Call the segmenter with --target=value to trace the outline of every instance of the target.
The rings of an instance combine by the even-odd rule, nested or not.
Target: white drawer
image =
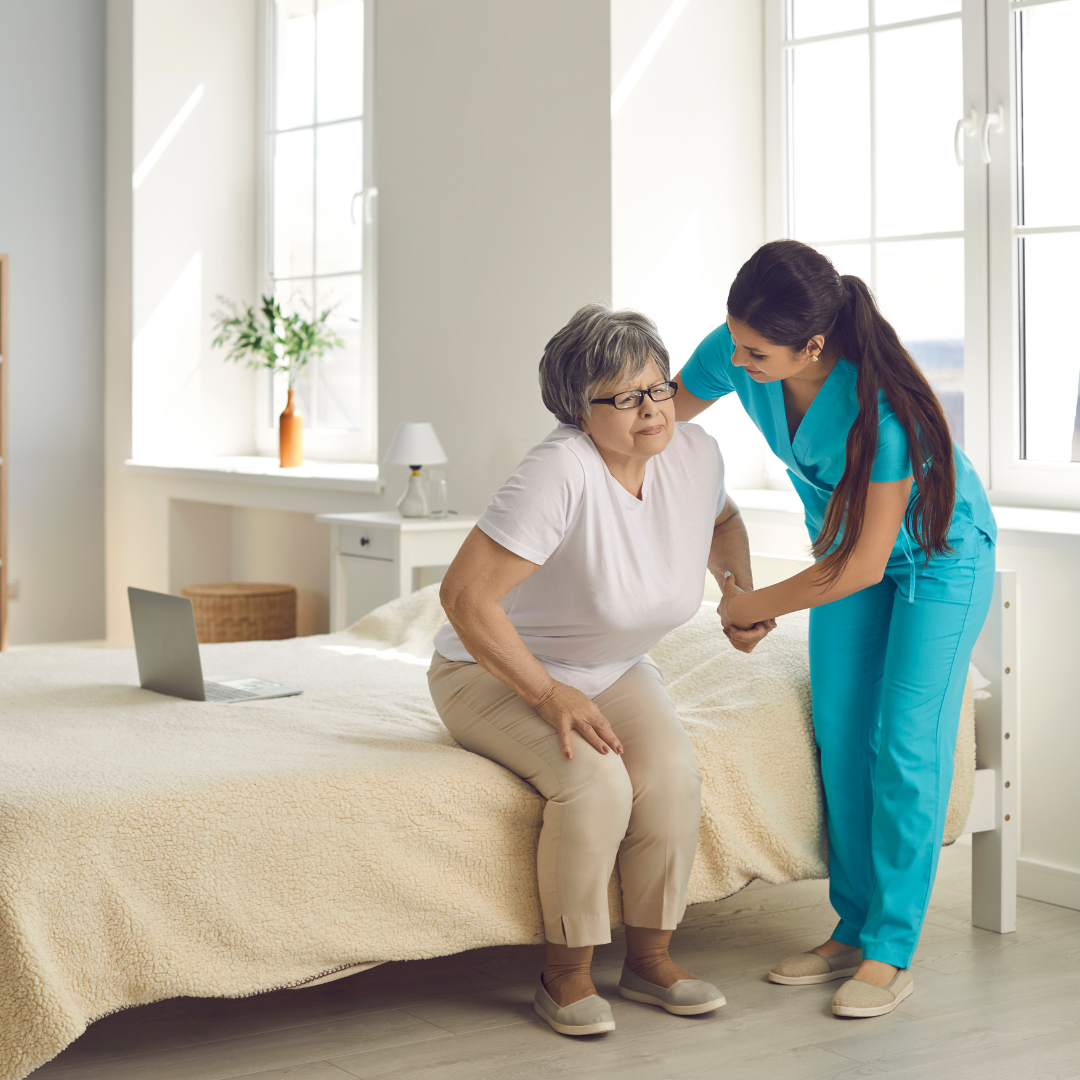
[[[395,555],[394,550],[395,530],[366,525],[341,525],[340,530],[340,551],[342,555],[393,561]]]

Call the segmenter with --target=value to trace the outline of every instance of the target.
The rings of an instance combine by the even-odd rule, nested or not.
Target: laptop
[[[301,689],[258,678],[247,678],[207,681],[203,679],[192,601],[186,598],[130,587],[128,593],[141,688],[195,701],[231,702],[299,695]]]

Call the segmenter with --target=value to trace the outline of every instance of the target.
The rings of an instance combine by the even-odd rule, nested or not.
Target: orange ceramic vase
[[[285,468],[296,467],[303,464],[303,418],[301,412],[295,408],[294,398],[295,390],[290,387],[286,407],[279,417],[279,449],[280,467]]]

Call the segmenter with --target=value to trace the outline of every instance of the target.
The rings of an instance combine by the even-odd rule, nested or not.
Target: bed
[[[543,940],[533,861],[543,802],[528,785],[494,763],[460,749],[437,720],[424,676],[441,611],[435,586],[384,606],[342,635],[206,646],[202,655],[207,678],[247,675],[278,676],[305,688],[304,696],[226,706],[169,699],[137,688],[133,653],[126,650],[46,649],[0,655],[4,692],[0,708],[0,1080],[19,1080],[77,1038],[91,1021],[118,1009],[175,996],[240,996],[317,982],[384,961],[427,958],[473,948]],[[826,875],[819,783],[809,712],[805,615],[788,616],[751,657],[735,653],[721,635],[710,604],[653,650],[698,753],[705,783],[701,836],[689,889],[691,904],[728,896],[755,879],[778,882]],[[1007,696],[1015,663],[1015,591],[1009,574],[1002,572],[978,658],[995,696],[980,704],[977,770],[971,686],[967,691],[945,842],[975,829],[973,911],[975,924],[1006,933],[1015,912],[1015,818],[1015,700]],[[617,881],[610,893],[613,925],[620,920]]]

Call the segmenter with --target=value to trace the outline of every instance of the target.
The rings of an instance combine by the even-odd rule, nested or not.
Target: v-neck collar
[[[801,419],[794,436],[790,435],[781,380],[769,383],[774,418],[778,428],[784,435],[783,448],[794,463],[800,464],[824,418],[855,371],[855,367],[841,355],[831,370]]]
[[[650,458],[646,461],[640,499],[634,495],[620,483],[610,471],[603,459],[597,452],[602,467],[610,483],[617,491],[617,496],[628,509],[634,511],[639,511],[648,499],[651,488],[654,469],[654,459]]]
[[[646,461],[640,499],[625,488],[615,477],[611,472],[595,444],[587,433],[583,435],[595,456],[597,464],[602,471],[608,483],[616,489],[616,496],[627,509],[634,511],[640,510],[648,499],[651,490],[654,470],[655,455]]]

